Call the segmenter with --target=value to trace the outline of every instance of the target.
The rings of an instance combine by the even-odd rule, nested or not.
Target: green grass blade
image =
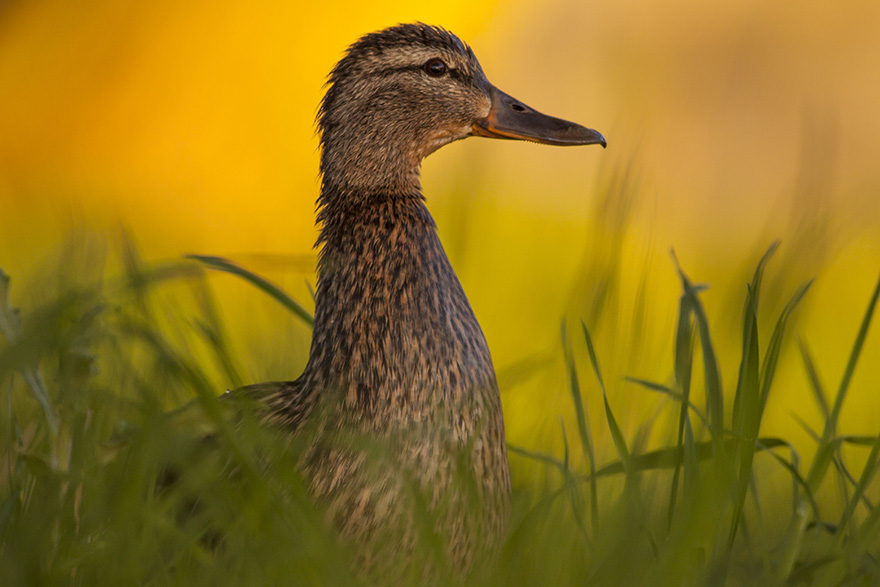
[[[228,344],[223,332],[214,325],[204,320],[196,319],[196,326],[216,356],[229,382],[229,389],[236,389],[243,386],[244,382],[230,352]]]
[[[734,415],[734,434],[739,440],[737,454],[738,482],[738,493],[734,506],[733,517],[728,545],[732,548],[733,542],[744,505],[749,481],[752,475],[752,468],[755,446],[778,360],[787,321],[810,287],[811,281],[799,288],[784,308],[777,321],[760,369],[758,368],[757,295],[753,294],[759,290],[761,271],[756,271],[755,281],[749,289],[750,293],[746,311],[746,323],[743,334],[744,338],[743,354]],[[766,255],[762,263],[768,259]]]
[[[830,417],[830,408],[827,401],[825,392],[807,344],[804,340],[799,339],[798,344],[799,351],[807,374],[813,396],[822,414],[823,418],[827,421]]]
[[[786,543],[783,547],[774,578],[772,583],[778,585],[789,584],[793,578],[792,574],[795,568],[798,556],[802,549],[804,536],[809,522],[809,518],[805,503],[802,499],[797,505],[796,510],[795,524],[787,539]]]
[[[585,323],[581,321],[582,328],[593,369],[599,383],[603,396],[604,403],[607,421],[612,437],[620,459],[623,464],[628,476],[631,471],[629,465],[629,452],[624,438],[617,422],[610,407],[605,386],[591,337]]]
[[[836,431],[836,427],[840,412],[853,375],[861,353],[880,294],[880,280],[879,278],[864,316],[842,378],[835,400],[827,427],[826,437],[832,436]]]
[[[677,448],[673,447],[650,450],[646,453],[630,455],[630,462],[634,472],[668,469],[676,467],[676,463],[686,458],[687,454],[683,456]],[[690,451],[695,463],[712,459],[716,448],[714,441],[697,441],[693,439],[691,446],[684,448]],[[757,452],[779,448],[792,449],[791,444],[782,438],[774,437],[761,437],[756,442]],[[604,465],[596,471],[597,478],[624,473],[623,461],[617,460]],[[735,445],[734,439],[727,439],[723,446],[725,450],[732,450]]]
[[[760,290],[764,271],[768,262],[778,249],[779,245],[779,241],[774,241],[762,257],[757,266],[751,282],[755,303],[760,299]]]
[[[843,480],[854,488],[858,487],[858,483],[850,472],[844,461],[835,456],[832,461]],[[842,443],[868,447],[872,447],[879,437],[861,436],[848,436],[839,437]],[[873,511],[875,507],[866,494],[862,492],[861,500],[865,506],[869,511]]]
[[[13,511],[16,507],[17,503],[20,498],[18,490],[16,490],[9,495],[4,501],[2,507],[0,507],[0,537],[4,534],[8,523]]]
[[[689,418],[686,421],[682,463],[684,492],[685,500],[691,499],[698,494],[697,488],[700,473],[699,468],[699,457],[698,450],[700,447],[695,440],[691,423]],[[714,441],[710,443],[703,443],[705,449],[705,458],[710,458],[717,450]]]
[[[562,472],[563,474],[563,486],[566,487],[573,514],[579,530],[584,537],[589,541],[589,536],[584,519],[583,503],[579,485],[574,482],[576,477],[573,473],[570,467],[569,448],[567,436],[564,425],[564,421],[560,421],[564,453]],[[594,531],[596,530],[598,519],[593,524]]]
[[[21,364],[19,371],[43,411],[50,432],[54,437],[58,432],[58,421],[50,399],[48,390],[41,374],[36,365]],[[10,277],[0,268],[0,333],[6,338],[8,345],[12,346],[17,343],[22,336],[21,323],[16,310],[9,306],[8,298]]]
[[[793,446],[782,439],[775,438],[771,439],[759,439],[756,443],[757,451],[767,453],[777,462],[785,468],[792,477],[794,489],[803,490],[812,511],[815,519],[819,520],[819,507],[811,490],[805,478],[799,473],[798,466],[799,460],[798,455]],[[772,450],[774,448],[787,448],[792,456],[790,461],[785,460],[783,457]],[[797,505],[799,492],[793,489],[793,503]]]
[[[742,351],[738,378],[734,401],[732,421],[732,427],[734,435],[739,438],[744,438],[751,434],[752,424],[758,413],[759,397],[759,349],[757,319],[757,299],[755,295],[755,284],[749,285],[743,316],[742,343]]]
[[[715,352],[711,340],[707,318],[701,304],[696,298],[696,295],[692,289],[690,295],[694,295],[694,313],[700,336],[707,400],[707,411],[709,415],[710,427],[713,437],[720,444],[724,431],[723,398],[720,373]]]
[[[812,279],[798,289],[786,305],[777,321],[761,366],[761,413],[765,409],[777,364],[787,323],[790,317],[808,291],[812,284]]]
[[[708,427],[708,419],[700,410],[697,406],[685,399],[684,395],[664,385],[638,378],[630,377],[625,377],[624,380],[634,383],[647,389],[653,391],[666,395],[674,400],[681,405],[684,405],[698,417],[704,426]]]
[[[569,378],[570,389],[575,410],[579,434],[583,450],[589,460],[591,484],[590,488],[591,504],[591,513],[594,535],[598,532],[598,490],[595,483],[596,465],[591,433],[583,403],[576,366],[564,321],[563,320],[561,328],[562,339],[565,357]]]
[[[880,279],[878,279],[862,321],[853,346],[830,413],[823,432],[822,439],[808,477],[811,488],[815,490],[824,478],[832,456],[825,448],[836,433],[837,423],[846,395],[866,338],[880,294]]]
[[[550,465],[564,473],[565,463],[554,457],[543,453],[527,449],[507,443],[507,448],[510,453],[519,455],[525,458]]]
[[[736,442],[734,468],[736,475],[736,486],[727,547],[731,550],[739,526],[749,487],[756,440],[761,418],[759,386],[759,350],[757,316],[757,300],[755,292],[759,282],[749,286],[744,317],[742,351],[739,375],[735,397],[733,419],[733,435]],[[756,280],[760,278],[761,268],[756,273]]]
[[[531,380],[540,373],[545,372],[553,365],[556,355],[548,353],[546,354],[534,355],[523,358],[505,366],[496,369],[496,377],[500,389],[509,390],[525,383]]]
[[[242,473],[253,479],[259,479],[258,466],[254,459],[243,450],[235,432],[233,423],[224,410],[228,408],[228,404],[223,404],[216,390],[212,387],[208,378],[198,366],[183,359],[159,334],[143,324],[123,324],[122,331],[133,337],[139,339],[149,346],[167,369],[174,373],[178,379],[185,382],[197,394],[194,402],[176,410],[165,414],[168,424],[172,424],[172,420],[181,418],[191,427],[190,417],[199,421],[203,413],[206,421],[205,428],[210,430],[212,436],[224,442],[235,457]],[[197,406],[199,414],[194,413]]]
[[[835,467],[844,481],[855,487],[859,484],[851,474],[845,464],[835,453],[839,451],[839,445],[844,444],[872,447],[879,437],[844,435],[836,438],[826,445],[824,450],[828,452],[831,456],[831,462]],[[793,415],[794,419],[801,427],[817,444],[821,442],[821,436],[814,430],[802,419],[796,415]],[[874,506],[867,497],[863,493],[862,498],[863,502],[869,510],[873,511]]]
[[[676,445],[678,455],[684,454],[685,429],[690,425],[687,406],[690,402],[690,391],[693,360],[693,353],[694,337],[692,319],[692,308],[690,300],[687,296],[682,295],[679,302],[679,311],[676,332],[674,354],[674,366],[676,383],[681,393],[682,399],[679,416]],[[681,474],[681,459],[676,463],[672,479],[669,503],[667,511],[667,529],[671,528],[674,517]],[[704,424],[708,426],[705,418],[703,418]]]
[[[747,287],[748,291],[743,317],[742,352],[738,381],[734,398],[733,419],[733,431],[736,436],[747,436],[753,439],[757,436],[757,430],[752,431],[756,412],[754,404],[758,398],[759,382],[758,359],[759,353],[757,323],[757,318],[761,284],[766,265],[779,246],[778,240],[772,244],[759,261],[752,280]]]
[[[705,311],[697,295],[703,288],[692,284],[683,271],[674,255],[673,255],[678,273],[680,277],[685,297],[689,299],[699,335],[703,359],[703,364],[707,405],[710,423],[710,432],[715,443],[720,447],[723,439],[724,411],[722,386],[720,372],[716,355],[712,344],[708,321]]]
[[[820,436],[804,419],[794,413],[790,413],[792,417],[799,425],[812,439],[818,443],[822,440]]]
[[[277,301],[311,327],[314,322],[313,316],[302,306],[277,286],[262,277],[255,274],[226,259],[214,256],[194,255],[187,255],[186,258],[196,260],[211,268],[232,274],[242,278],[251,283]]]
[[[855,511],[857,506],[875,475],[880,464],[880,436],[878,436],[872,445],[870,454],[864,466],[854,493],[850,498],[842,514],[838,527],[838,539],[841,543],[846,535],[846,531],[853,522]]]
[[[205,338],[209,346],[216,356],[230,383],[230,389],[235,389],[242,386],[244,382],[236,365],[229,347],[228,338],[219,315],[215,306],[211,290],[205,280],[200,280],[195,283],[196,296],[203,318],[196,321],[199,330]]]
[[[865,545],[876,544],[880,530],[880,507],[876,507],[871,510],[859,528],[859,533],[858,533],[861,544]]]
[[[598,361],[590,334],[583,320],[581,320],[582,329],[588,349],[588,351],[592,366],[603,394],[605,393],[605,387]]]
[[[878,440],[879,436],[861,435],[846,435],[838,437],[834,441],[834,443],[845,444],[850,444],[855,446],[872,447]]]

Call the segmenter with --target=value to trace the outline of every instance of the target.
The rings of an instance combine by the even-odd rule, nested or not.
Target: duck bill
[[[544,144],[564,146],[599,144],[606,148],[606,140],[599,132],[571,122],[542,114],[492,86],[490,89],[491,105],[489,113],[486,117],[476,122],[472,127],[474,135],[502,139],[526,140]]]

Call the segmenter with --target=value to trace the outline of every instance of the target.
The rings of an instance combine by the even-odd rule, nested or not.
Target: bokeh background
[[[169,2],[18,0],[0,6],[0,266],[16,280],[14,304],[24,307],[69,259],[58,252],[76,240],[82,264],[97,277],[112,270],[120,233],[131,234],[147,262],[167,261],[191,253],[226,256],[278,283],[308,307],[313,283],[318,148],[313,122],[326,73],[358,35],[397,23],[418,20],[447,27],[472,45],[492,83],[540,110],[603,131],[609,148],[556,149],[532,144],[472,139],[449,146],[426,160],[423,184],[445,246],[487,336],[499,375],[511,443],[560,454],[560,419],[575,431],[559,329],[565,321],[573,340],[601,461],[614,458],[599,392],[587,368],[578,322],[581,318],[593,331],[611,402],[628,440],[668,442],[673,404],[623,380],[626,375],[671,382],[672,344],[680,287],[669,252],[672,248],[691,279],[711,286],[703,295],[719,351],[728,397],[732,397],[739,353],[738,330],[747,281],[762,253],[777,239],[782,246],[769,267],[761,310],[765,341],[776,315],[798,285],[816,279],[794,319],[762,432],[786,436],[808,454],[813,444],[792,414],[818,427],[822,419],[811,401],[796,338],[810,348],[825,386],[835,390],[880,267],[880,3],[867,0],[785,2],[668,0],[463,2]],[[251,379],[295,378],[306,362],[309,332],[263,294],[232,276],[211,278],[237,354]],[[850,434],[876,434],[880,420],[880,333],[870,334],[839,427]],[[529,467],[514,462],[520,480]]]

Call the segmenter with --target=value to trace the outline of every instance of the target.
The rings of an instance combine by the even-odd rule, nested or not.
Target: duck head
[[[318,124],[322,147],[321,168],[324,185],[350,194],[381,191],[388,193],[419,191],[419,169],[422,159],[445,144],[471,136],[524,140],[553,145],[607,145],[604,137],[597,131],[541,113],[499,90],[489,82],[472,50],[454,35],[440,28],[417,23],[400,25],[366,35],[353,44],[331,72],[326,93],[319,110]]]

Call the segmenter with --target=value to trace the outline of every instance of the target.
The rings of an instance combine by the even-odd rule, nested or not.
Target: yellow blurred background
[[[835,389],[880,267],[880,3],[864,0],[839,3],[675,0],[446,2],[168,2],[31,0],[6,2],[0,10],[0,267],[24,284],[38,276],[72,230],[111,244],[124,226],[135,238],[148,261],[167,260],[189,253],[227,256],[280,284],[308,306],[313,275],[318,153],[313,121],[325,76],[348,45],[361,34],[400,22],[419,20],[448,28],[471,44],[491,82],[535,108],[601,130],[609,148],[557,149],[530,144],[473,139],[447,147],[429,159],[422,170],[425,191],[449,254],[487,336],[499,374],[511,443],[558,452],[561,415],[574,432],[560,342],[560,323],[565,316],[579,357],[584,355],[576,321],[583,317],[594,332],[612,405],[629,440],[658,414],[671,414],[671,403],[622,380],[626,374],[669,383],[679,284],[668,251],[673,247],[690,278],[712,286],[702,296],[712,322],[728,397],[732,397],[739,351],[737,333],[747,281],[762,252],[776,239],[783,243],[770,267],[762,312],[765,344],[774,318],[798,284],[817,279],[792,325],[763,432],[791,436],[808,452],[812,445],[791,414],[820,426],[793,337],[809,345],[828,390]],[[234,345],[254,377],[296,378],[306,360],[308,334],[254,288],[223,275],[214,280]],[[880,421],[880,325],[873,325],[840,425],[848,433],[876,434]],[[599,451],[612,459],[598,390],[584,361],[580,368]]]

